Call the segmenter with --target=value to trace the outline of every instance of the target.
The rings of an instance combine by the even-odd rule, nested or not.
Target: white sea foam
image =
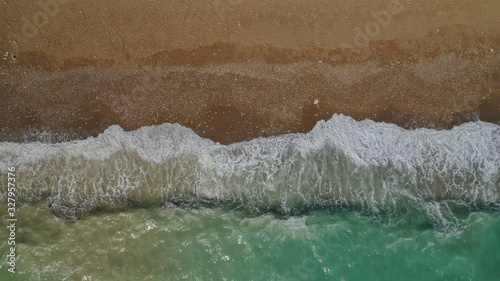
[[[434,130],[428,129],[406,130],[392,124],[380,123],[367,120],[359,122],[342,115],[335,115],[328,121],[322,121],[308,134],[292,134],[224,145],[200,137],[191,130],[178,124],[168,124],[146,127],[127,133],[118,126],[112,126],[96,138],[55,144],[37,142],[29,143],[0,143],[0,170],[5,173],[10,166],[16,167],[18,172],[19,199],[27,202],[49,197],[54,213],[62,216],[83,217],[96,208],[112,209],[124,204],[143,205],[172,203],[179,204],[221,204],[249,212],[275,211],[288,214],[316,208],[351,209],[369,213],[393,216],[414,209],[419,209],[434,221],[444,220],[438,202],[450,200],[469,209],[498,208],[500,203],[500,125],[482,122],[467,123],[449,130]],[[4,185],[1,190],[3,198],[7,189]]]

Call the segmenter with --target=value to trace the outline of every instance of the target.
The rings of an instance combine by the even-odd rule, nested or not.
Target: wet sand
[[[184,124],[200,135],[222,143],[227,143],[292,132],[308,132],[320,119],[327,119],[336,113],[363,119],[391,122],[407,128],[427,127],[448,128],[477,118],[496,123],[500,121],[500,3],[496,1],[446,1],[438,4],[430,1],[379,1],[342,2],[338,1],[151,1],[44,1],[42,5],[25,0],[2,2],[0,12],[0,50],[2,54],[0,81],[0,141],[21,141],[40,136],[37,131],[61,132],[58,140],[80,138],[98,134],[114,123],[127,130],[167,122]]]

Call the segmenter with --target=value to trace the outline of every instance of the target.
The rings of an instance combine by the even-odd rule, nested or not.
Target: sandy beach
[[[8,0],[0,2],[0,205],[0,253],[4,260],[0,267],[0,280],[407,280],[497,280],[500,275],[500,47],[500,0]]]
[[[349,115],[358,120],[369,119],[394,123],[406,128],[447,128],[475,119],[498,123],[500,119],[500,2],[493,0],[468,2],[455,0],[438,3],[430,1],[301,1],[244,1],[240,0],[190,1],[97,1],[47,0],[38,2],[22,0],[0,2],[0,98],[0,141],[22,141],[39,136],[42,131],[61,133],[58,140],[81,138],[98,134],[114,123],[128,130],[166,122],[183,124],[202,136],[225,144],[265,136],[308,131],[320,120],[339,114]]]

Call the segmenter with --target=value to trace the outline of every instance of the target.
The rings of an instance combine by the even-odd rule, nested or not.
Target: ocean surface
[[[96,138],[60,143],[39,142],[21,143],[0,143],[1,200],[0,205],[0,251],[3,261],[0,265],[0,280],[378,280],[500,280],[500,125],[476,121],[447,130],[418,129],[406,130],[394,125],[366,120],[360,122],[342,115],[335,115],[328,121],[322,121],[308,134],[290,134],[225,145],[202,138],[189,129],[177,124],[164,124],[127,132],[114,125]],[[16,274],[8,273],[7,256],[9,252],[7,198],[8,170],[15,166],[16,190]]]

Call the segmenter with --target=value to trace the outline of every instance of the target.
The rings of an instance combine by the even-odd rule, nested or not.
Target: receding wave
[[[442,226],[473,210],[499,210],[500,203],[500,125],[482,122],[471,122],[449,130],[416,129],[406,130],[392,124],[378,123],[367,120],[359,122],[342,115],[335,115],[328,121],[322,121],[308,134],[291,134],[226,145],[222,145],[200,137],[191,130],[178,124],[166,124],[141,128],[127,133],[118,126],[112,126],[97,138],[61,143],[0,143],[0,169],[5,172],[9,166],[17,167],[18,189],[18,201],[32,202],[44,199],[55,214],[65,217],[82,218],[96,210],[111,210],[128,206],[144,206],[174,204],[181,206],[218,205],[250,213],[275,212],[287,215],[299,214],[314,209],[351,210],[392,219],[414,211]],[[4,185],[1,190],[4,201],[6,189]]]

